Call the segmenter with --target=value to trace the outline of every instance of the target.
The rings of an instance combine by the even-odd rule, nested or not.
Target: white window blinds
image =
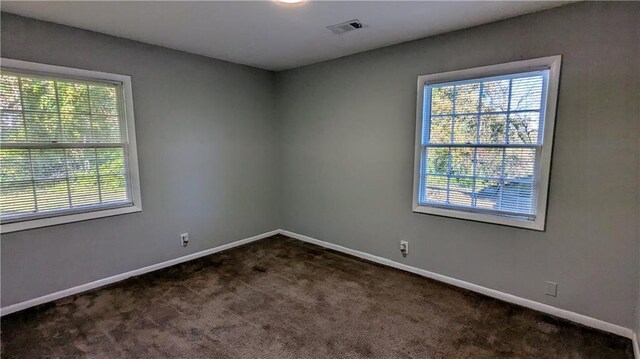
[[[418,200],[420,205],[442,207],[536,220],[537,177],[540,155],[544,140],[543,135],[549,70],[536,71],[445,83],[425,84],[424,92],[421,158]]]
[[[100,82],[26,73],[2,69],[0,95],[0,192],[0,215],[3,223],[21,220],[130,205],[132,203],[127,160],[127,130],[124,115],[122,84],[115,82]]]

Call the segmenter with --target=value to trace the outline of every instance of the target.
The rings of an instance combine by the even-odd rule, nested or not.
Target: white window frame
[[[132,90],[130,76],[101,72],[51,65],[18,60],[1,58],[0,65],[3,69],[31,72],[56,77],[56,76],[96,81],[118,82],[122,84],[124,116],[127,128],[127,154],[129,181],[132,203],[117,208],[97,205],[93,208],[89,207],[78,212],[53,214],[49,217],[30,219],[0,224],[0,233],[7,233],[93,219],[143,211],[142,206],[139,177],[138,161],[134,120]]]
[[[413,212],[428,214],[529,229],[541,231],[545,231],[547,202],[556,111],[561,63],[561,55],[553,56],[513,62],[448,72],[419,76],[417,83],[417,105],[414,168]],[[420,204],[419,202],[421,167],[421,155],[422,151],[424,91],[427,85],[431,84],[475,79],[541,70],[549,70],[547,95],[543,134],[543,144],[540,151],[538,170],[533,184],[537,187],[536,216],[534,220],[477,212],[472,208],[465,210]]]

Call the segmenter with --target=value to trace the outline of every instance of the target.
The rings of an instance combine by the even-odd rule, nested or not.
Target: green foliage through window
[[[24,218],[44,213],[131,203],[126,162],[127,141],[123,116],[120,84],[94,82],[6,71],[2,70],[0,89],[0,212],[2,219]]]

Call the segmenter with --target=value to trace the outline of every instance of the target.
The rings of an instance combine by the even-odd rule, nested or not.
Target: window
[[[418,81],[418,99],[414,196],[414,211],[419,212],[539,230],[544,230],[547,195],[561,56],[550,57],[438,74],[421,76]]]
[[[2,233],[131,212],[141,210],[132,108],[130,78],[126,76],[94,72],[6,59],[2,59],[0,94],[0,211]]]

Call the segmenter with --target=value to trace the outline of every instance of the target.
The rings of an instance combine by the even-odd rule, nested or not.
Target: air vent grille
[[[364,26],[358,19],[355,19],[351,20],[336,24],[325,27],[336,34],[340,34],[351,31],[363,28]]]

